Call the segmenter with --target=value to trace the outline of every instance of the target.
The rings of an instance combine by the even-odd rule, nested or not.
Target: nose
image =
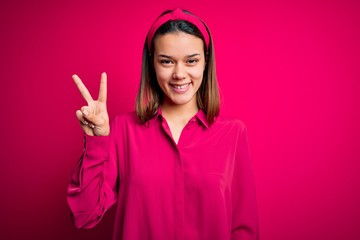
[[[185,67],[183,66],[180,65],[182,64],[177,64],[174,70],[173,76],[172,76],[174,80],[182,80],[186,78],[186,74]]]

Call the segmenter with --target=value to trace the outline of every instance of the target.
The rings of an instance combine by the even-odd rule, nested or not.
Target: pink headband
[[[181,9],[177,8],[177,9],[169,13],[163,15],[158,18],[153,24],[148,33],[147,41],[147,45],[149,50],[151,49],[151,43],[155,33],[159,27],[168,21],[173,20],[184,20],[189,22],[196,26],[199,30],[203,36],[205,41],[206,47],[208,50],[210,41],[209,36],[209,34],[204,24],[200,19],[193,15],[184,13]]]

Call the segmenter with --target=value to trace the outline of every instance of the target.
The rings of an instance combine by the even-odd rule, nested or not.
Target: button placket
[[[181,146],[176,146],[177,152],[177,160],[174,165],[175,167],[174,171],[175,191],[174,195],[175,197],[175,239],[178,240],[184,240],[184,218],[185,220],[184,211],[184,178],[183,165],[182,150]]]

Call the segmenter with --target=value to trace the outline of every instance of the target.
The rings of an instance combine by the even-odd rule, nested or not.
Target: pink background
[[[360,143],[360,73],[360,6],[358,1],[281,1],[137,0],[91,3],[84,1],[0,1],[0,34],[1,158],[0,239],[111,239],[113,210],[112,210],[94,230],[78,230],[73,227],[65,198],[71,172],[82,151],[83,143],[82,133],[74,112],[85,103],[71,79],[73,73],[79,74],[93,95],[97,96],[101,71],[108,72],[108,106],[111,120],[118,113],[132,111],[139,81],[142,46],[151,23],[164,9],[181,6],[197,14],[205,20],[212,30],[216,51],[219,82],[223,98],[223,113],[243,120],[247,124],[256,179],[261,235],[262,240],[277,240],[360,239],[359,221],[360,217]]]

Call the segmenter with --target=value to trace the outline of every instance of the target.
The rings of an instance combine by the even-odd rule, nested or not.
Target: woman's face
[[[183,32],[176,32],[158,36],[154,41],[154,65],[158,83],[163,92],[164,92],[165,100],[164,104],[177,105],[187,105],[197,107],[196,102],[196,94],[201,84],[205,67],[205,60],[203,43],[202,39]]]

